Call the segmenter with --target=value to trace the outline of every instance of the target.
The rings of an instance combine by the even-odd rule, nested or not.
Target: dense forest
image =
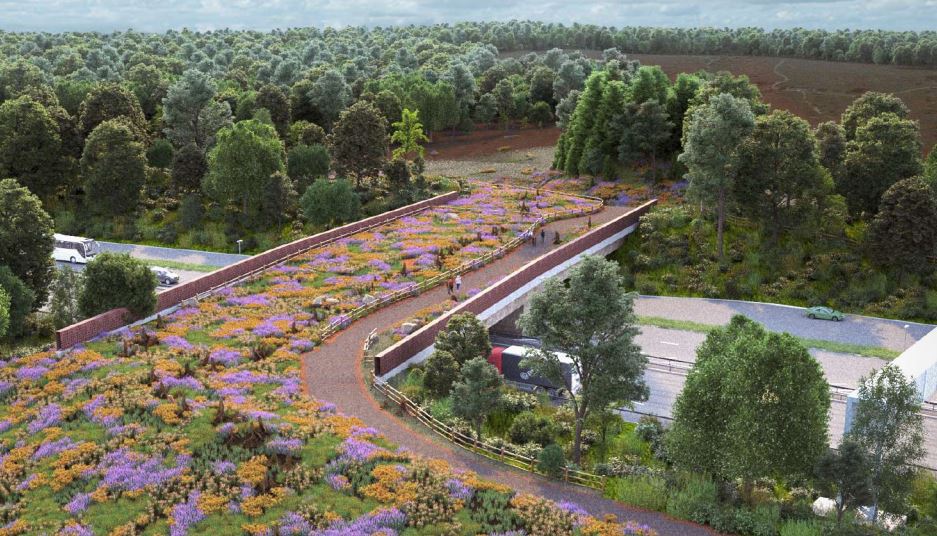
[[[660,68],[643,66],[626,56],[626,52],[763,54],[884,63],[932,65],[937,61],[937,32],[919,32],[614,28],[515,22],[383,28],[307,28],[270,31],[65,33],[0,33],[0,179],[4,179],[5,212],[0,213],[0,263],[35,296],[6,291],[18,295],[14,325],[25,331],[25,315],[43,304],[54,279],[48,248],[52,231],[109,239],[228,251],[258,251],[323,228],[406,204],[456,185],[425,176],[422,144],[441,131],[466,132],[479,127],[558,124],[563,130],[554,166],[570,175],[627,177],[634,167],[650,162],[649,184],[705,171],[691,158],[685,128],[691,111],[724,94],[745,102],[753,122],[735,133],[751,133],[741,157],[753,182],[726,189],[727,210],[719,209],[718,255],[710,276],[716,281],[726,258],[740,259],[731,243],[724,253],[721,232],[727,213],[744,215],[771,235],[765,243],[775,247],[794,235],[776,231],[805,219],[808,206],[819,227],[842,234],[844,228],[865,241],[864,226],[872,225],[883,194],[897,181],[923,173],[933,183],[934,155],[924,167],[917,127],[899,100],[875,95],[859,103],[841,125],[825,124],[815,134],[806,124],[763,105],[757,89],[745,78],[722,73],[683,73],[672,82]],[[780,205],[755,187],[763,180],[776,180],[759,167],[773,131],[790,136],[793,148],[810,154],[786,175],[803,177]],[[917,294],[908,316],[929,318],[937,297]],[[758,289],[779,281],[775,273],[751,278],[741,296],[762,296]],[[928,266],[915,231],[903,257]],[[888,299],[895,290],[884,272],[878,272],[876,299]],[[909,200],[891,199],[899,205],[918,202],[919,192]],[[71,312],[55,322],[63,325],[77,317]],[[924,269],[900,286],[911,288]],[[690,194],[710,191],[691,184]],[[880,245],[889,234],[876,231]],[[893,255],[878,264],[895,264]]]

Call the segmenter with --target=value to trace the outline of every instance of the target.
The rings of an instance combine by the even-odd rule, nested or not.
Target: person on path
[[[455,288],[456,292],[460,291],[460,289],[462,284],[462,280],[461,275],[457,275],[455,279]]]
[[[447,281],[447,287],[448,293],[451,295],[453,292],[453,288],[454,290],[455,283],[454,279],[450,277]]]
[[[541,245],[545,243],[545,230],[543,227],[540,232],[541,241]]]

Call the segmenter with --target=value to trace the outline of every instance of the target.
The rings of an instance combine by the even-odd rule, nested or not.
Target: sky
[[[617,26],[725,27],[756,26],[770,29],[797,27],[831,29],[937,30],[937,0],[710,0],[706,2],[690,2],[683,0],[562,0],[256,0],[0,0],[0,31],[107,31],[132,29],[140,31],[157,32],[173,29],[213,30],[222,28],[263,30],[304,26],[325,26],[427,24],[471,20],[534,20],[568,23],[576,22]]]

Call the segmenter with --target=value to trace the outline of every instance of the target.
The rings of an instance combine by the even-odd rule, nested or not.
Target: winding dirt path
[[[420,309],[448,299],[444,288],[438,287],[415,297],[393,304],[354,323],[328,340],[324,345],[303,356],[302,377],[305,390],[311,397],[336,404],[340,412],[360,418],[369,426],[376,428],[391,441],[425,457],[446,459],[453,467],[471,470],[485,478],[505,484],[518,491],[536,494],[555,501],[573,501],[600,518],[607,514],[614,514],[621,520],[634,520],[654,528],[662,535],[708,535],[716,533],[707,528],[658,513],[635,508],[604,498],[594,490],[554,481],[509,467],[476,455],[446,442],[428,430],[418,430],[394,414],[382,409],[367,387],[361,365],[363,343],[373,328],[380,331],[412,316]],[[463,275],[464,286],[468,289],[485,287],[552,249],[549,238],[555,229],[563,232],[583,226],[587,221],[586,216],[553,223],[547,226],[547,245],[524,245],[508,255],[480,269]],[[600,225],[629,210],[622,207],[606,207],[602,212],[592,215],[593,225]]]

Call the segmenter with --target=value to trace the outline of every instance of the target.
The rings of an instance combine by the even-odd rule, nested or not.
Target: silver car
[[[150,270],[155,274],[158,284],[166,286],[178,284],[180,280],[180,276],[176,273],[166,268],[154,266]]]

